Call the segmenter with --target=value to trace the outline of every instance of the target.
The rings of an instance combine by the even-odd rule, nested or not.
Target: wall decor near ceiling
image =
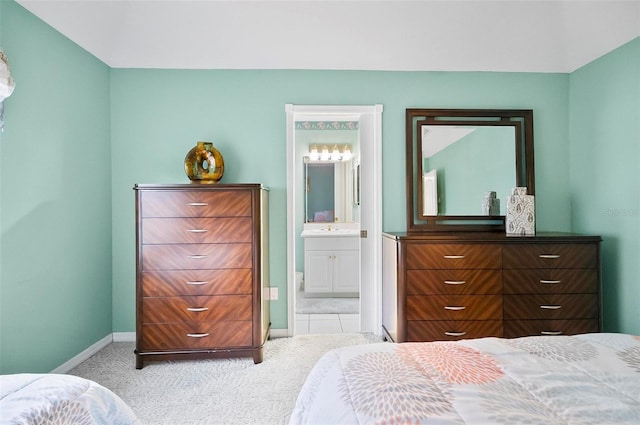
[[[12,77],[6,56],[1,48],[0,50],[0,129],[1,131],[4,127],[3,111],[4,105],[4,100],[12,94],[15,87],[15,82]]]
[[[295,129],[298,130],[358,130],[359,126],[359,121],[295,121]]]

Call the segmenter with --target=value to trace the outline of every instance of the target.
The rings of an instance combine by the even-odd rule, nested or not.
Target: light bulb
[[[331,159],[334,160],[339,161],[341,157],[340,152],[337,146],[338,145],[334,145],[333,150],[331,155]]]
[[[351,159],[352,158],[352,154],[350,149],[348,145],[345,145],[342,156],[342,160],[347,161]]]
[[[322,160],[328,160],[330,159],[330,155],[327,146],[323,146],[320,158]]]
[[[310,160],[314,160],[315,161],[319,159],[320,157],[318,150],[316,145],[312,145],[311,147],[309,156]]]

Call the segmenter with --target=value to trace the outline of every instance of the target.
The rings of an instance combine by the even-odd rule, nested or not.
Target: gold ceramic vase
[[[219,151],[209,142],[198,141],[196,146],[189,151],[186,156],[184,161],[185,171],[192,183],[217,183],[222,179],[224,172],[224,162],[223,157]]]

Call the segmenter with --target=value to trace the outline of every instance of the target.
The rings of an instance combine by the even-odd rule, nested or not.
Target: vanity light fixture
[[[340,146],[336,144],[330,149],[328,145],[324,145],[319,149],[317,144],[311,144],[309,147],[309,153],[308,157],[309,161],[329,161],[333,162],[348,161],[352,159],[352,152],[349,145]]]

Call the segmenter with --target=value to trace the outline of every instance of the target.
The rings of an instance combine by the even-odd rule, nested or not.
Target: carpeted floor
[[[287,424],[299,391],[309,371],[319,358],[330,349],[345,346],[381,342],[374,334],[352,333],[325,335],[301,335],[288,338],[278,338],[266,341],[264,361],[256,366],[251,358],[156,362],[150,363],[140,370],[135,370],[134,343],[113,343],[72,370],[70,374],[93,380],[115,392],[129,405],[145,425],[188,425],[197,424],[252,425]]]

